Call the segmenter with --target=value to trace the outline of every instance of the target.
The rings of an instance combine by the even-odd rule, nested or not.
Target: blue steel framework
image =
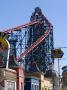
[[[14,55],[16,57],[22,53],[23,51],[24,53],[25,47],[25,28],[24,30],[20,30],[16,31],[10,33],[9,36],[8,41],[9,39],[11,49],[9,50],[11,50],[10,55]]]
[[[23,30],[21,29],[17,31],[11,32],[9,35],[8,41],[10,42],[10,61],[12,56],[13,57],[13,61],[9,62],[9,67],[15,67],[19,65],[23,67],[24,68],[25,63],[25,59],[23,58],[20,59],[19,62],[20,63],[16,62],[16,57],[21,56],[19,55],[25,51],[25,45],[26,41],[25,43],[26,39],[26,29],[24,27]],[[12,64],[12,65],[11,66],[11,64]]]

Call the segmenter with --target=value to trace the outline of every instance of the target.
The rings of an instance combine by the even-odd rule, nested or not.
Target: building
[[[63,66],[65,67],[62,67],[63,72],[62,73],[62,90],[67,90],[67,66]]]
[[[13,90],[17,90],[17,86],[16,88],[17,84],[17,72],[15,70],[3,68],[0,68],[0,90],[10,90],[8,89]]]
[[[23,68],[19,67],[18,67],[16,68],[15,68],[17,75],[17,90],[24,90],[24,81],[25,77],[24,76],[24,72]]]
[[[14,57],[15,56],[10,56],[9,64],[9,68],[10,68],[16,71],[17,75],[17,80],[16,84],[17,82],[16,88],[17,86],[17,90],[24,90],[24,77],[25,79],[24,74],[24,70],[23,66],[20,65],[19,62],[16,61]]]
[[[32,73],[25,73],[26,78],[28,77],[29,79],[28,79],[30,81],[30,78],[33,78],[34,79],[33,82],[29,82],[30,83],[32,84],[34,82],[35,85],[36,85],[36,81],[35,80],[36,79],[38,84],[37,84],[39,86],[38,89],[36,89],[36,87],[34,86],[35,90],[53,90],[53,82],[51,78],[46,78],[44,75],[38,72],[35,73],[35,72],[32,72]],[[27,89],[24,90],[30,90],[30,89],[27,88]],[[25,82],[26,85],[28,82]],[[31,89],[31,90],[34,90],[34,89]],[[34,81],[35,81],[35,82]]]
[[[16,62],[12,56],[10,56],[9,64],[9,68],[0,68],[0,90],[10,90],[8,89],[13,90],[24,90],[24,71],[23,67],[19,66]]]
[[[25,86],[24,90],[40,90],[39,85],[39,79],[35,77],[31,76],[26,76],[25,81]]]

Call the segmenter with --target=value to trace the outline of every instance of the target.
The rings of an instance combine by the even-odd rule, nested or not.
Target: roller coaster
[[[15,55],[15,58],[18,63],[22,58],[26,57],[28,54],[31,53],[35,48],[38,47],[39,44],[42,43],[46,39],[48,35],[48,37],[52,30],[52,24],[49,22],[49,20],[44,16],[44,20],[42,20],[38,18],[35,19],[30,21],[30,22],[26,23],[27,24],[21,25],[10,29],[7,29],[7,30],[3,30],[3,32],[1,32],[3,34],[0,37],[4,38],[6,35],[10,35],[10,37],[9,38],[12,37],[13,33],[15,34],[15,36],[13,37],[13,40],[11,41],[11,39],[7,40],[12,43],[12,41],[14,40],[15,43],[17,43],[20,40],[20,43],[18,44],[18,49],[20,44],[21,45],[21,43],[23,43],[25,41],[25,39],[22,41],[22,39],[25,37],[26,38],[26,36],[28,35],[29,28],[31,28],[31,27],[35,27],[35,26],[44,26],[44,27],[46,26],[47,29],[43,32],[42,35],[39,36],[33,43],[30,44],[29,46],[27,45],[25,46],[25,49],[21,50],[23,47],[22,45],[20,49],[21,50],[21,53],[17,55]],[[17,33],[20,33],[19,35],[19,39],[17,39],[18,37]],[[14,40],[16,35],[16,40]],[[43,25],[44,22],[45,26]],[[21,34],[21,31],[23,34]],[[1,42],[1,39],[0,39],[0,42]],[[28,42],[26,44],[28,44]],[[39,14],[39,12],[38,13]],[[25,35],[26,34],[26,36]],[[14,45],[15,46],[15,44]],[[10,47],[10,48],[12,48]],[[37,13],[36,14],[37,14]],[[37,15],[36,15],[37,16]],[[45,21],[45,22],[44,21]],[[28,31],[27,31],[28,30]],[[24,35],[23,34],[24,34]],[[21,37],[22,37],[22,38]],[[20,38],[21,38],[21,39]],[[17,48],[17,47],[16,47]],[[53,48],[53,47],[52,48]],[[15,52],[14,53],[15,53]]]

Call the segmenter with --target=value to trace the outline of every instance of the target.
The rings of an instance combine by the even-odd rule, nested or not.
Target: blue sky
[[[53,25],[54,29],[54,46],[57,47],[67,47],[67,39],[66,41],[67,31],[67,9],[66,11],[67,7],[67,0],[0,0],[0,31],[4,30],[5,29],[15,27],[15,26],[23,24],[29,22],[29,19],[31,14],[34,10],[34,8],[38,6],[42,9],[43,13],[49,20]],[[60,62],[60,68],[65,65],[67,65],[67,59],[62,59]],[[62,58],[67,58],[67,48],[66,49],[62,48],[62,49],[64,52],[64,57]],[[57,63],[57,60],[55,60],[55,63]],[[57,69],[57,65],[55,65],[56,67]]]

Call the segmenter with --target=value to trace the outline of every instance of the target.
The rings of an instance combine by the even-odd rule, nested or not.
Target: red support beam
[[[35,20],[35,21],[27,23],[28,24],[21,25],[14,28],[9,29],[5,30],[4,31],[3,29],[4,33],[8,33],[19,30],[23,28],[25,28],[32,25],[40,23],[40,21],[39,20]]]

